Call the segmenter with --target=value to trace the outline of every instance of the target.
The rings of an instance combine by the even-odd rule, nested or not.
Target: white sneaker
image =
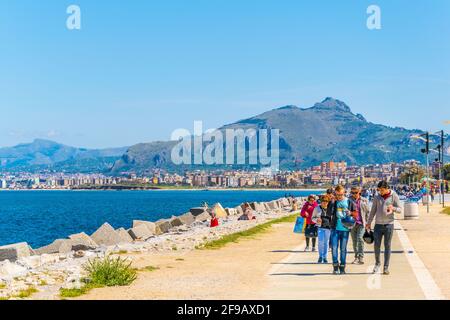
[[[380,272],[380,270],[381,266],[379,265],[375,265],[373,272],[373,274],[376,274]]]
[[[307,246],[304,251],[306,251],[304,252],[310,251],[310,247],[308,246]]]

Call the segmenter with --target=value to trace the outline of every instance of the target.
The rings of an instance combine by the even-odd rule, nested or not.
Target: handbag
[[[296,233],[300,234],[304,232],[305,219],[302,217],[297,217],[296,222],[294,228],[294,233]]]
[[[318,229],[316,225],[308,225],[305,230],[305,236],[308,238],[316,238],[318,235]]]

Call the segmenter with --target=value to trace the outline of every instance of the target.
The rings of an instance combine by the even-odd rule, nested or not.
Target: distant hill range
[[[0,148],[0,170],[4,170],[32,172],[47,170],[76,173],[75,172],[83,173],[108,171],[111,167],[126,151],[128,147],[104,149],[91,149],[77,148],[42,139],[35,139],[32,143],[22,144],[12,147]]]
[[[272,110],[256,116],[223,126],[217,130],[238,128],[247,129],[280,129],[280,168],[285,169],[304,168],[319,164],[324,161],[345,161],[350,164],[359,165],[363,164],[397,162],[413,159],[424,159],[419,150],[424,146],[423,142],[410,138],[414,135],[423,134],[422,130],[408,130],[403,128],[386,126],[369,122],[360,114],[354,114],[348,105],[341,101],[331,98],[327,98],[311,107],[303,109],[295,106],[287,106]],[[212,168],[208,166],[174,166],[170,157],[172,147],[177,143],[171,142],[155,142],[138,144],[129,148],[122,158],[116,162],[111,171],[115,173],[126,171],[142,172],[152,168],[162,168],[175,170]],[[243,168],[247,169],[251,166],[231,166],[235,168]],[[447,135],[447,147],[450,139]]]
[[[287,106],[272,110],[256,116],[223,126],[217,130],[234,129],[280,129],[280,169],[295,169],[308,167],[319,164],[323,161],[345,161],[352,165],[377,163],[400,162],[411,159],[423,160],[420,150],[424,146],[423,142],[412,138],[412,136],[425,133],[421,130],[412,130],[371,123],[360,114],[354,114],[344,102],[332,98],[328,98],[309,108],[301,108],[294,106]],[[93,150],[74,148],[43,140],[37,140],[30,144],[25,144],[10,148],[0,148],[0,168],[53,168],[57,170],[84,172],[101,170],[113,174],[128,172],[145,173],[157,168],[180,172],[190,169],[261,169],[257,166],[243,165],[238,166],[176,165],[171,162],[171,150],[178,143],[174,141],[162,141],[138,144],[127,148]],[[447,146],[450,146],[450,139],[447,134],[446,139]],[[436,155],[431,154],[433,160]]]

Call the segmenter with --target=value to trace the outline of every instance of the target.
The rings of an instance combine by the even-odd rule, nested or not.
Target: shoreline
[[[192,191],[199,192],[216,191],[214,192],[223,191],[228,191],[232,192],[234,191],[253,192],[251,191],[260,192],[267,192],[271,191],[272,192],[276,191],[283,192],[302,192],[300,191],[309,192],[325,192],[327,189],[320,188],[316,189],[307,188],[303,189],[291,189],[293,188],[285,189],[273,189],[275,188],[267,189],[260,189],[242,188],[244,189],[236,188],[212,189],[174,189],[168,188],[166,189],[162,188],[160,189],[148,189],[144,190],[128,189],[117,190],[109,189],[20,189],[14,190],[4,189],[0,189],[0,192],[40,192],[49,191],[82,192],[87,192],[85,191],[94,192],[131,192],[129,191],[138,192],[149,192],[172,191]]]
[[[242,221],[238,219],[243,213],[240,205],[234,208],[224,208],[225,215],[219,218],[220,222],[219,227],[210,228],[210,214],[206,211],[195,215],[188,213],[181,216],[174,216],[170,219],[162,219],[156,222],[142,221],[133,221],[133,227],[127,230],[123,228],[114,229],[107,222],[90,236],[83,232],[72,235],[68,238],[56,240],[51,244],[34,250],[26,243],[17,243],[0,249],[3,259],[0,263],[0,299],[8,299],[20,296],[21,292],[32,289],[37,291],[36,295],[40,298],[47,299],[58,299],[60,288],[80,288],[83,284],[83,280],[87,275],[83,267],[90,259],[103,259],[108,256],[115,256],[119,257],[124,254],[145,255],[191,252],[196,250],[209,242],[220,239],[225,236],[245,231],[275,219],[296,215],[299,212],[292,212],[290,200],[284,197],[265,202],[251,202],[254,214],[255,220]]]

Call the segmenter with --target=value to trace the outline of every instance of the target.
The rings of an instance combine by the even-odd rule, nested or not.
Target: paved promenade
[[[373,245],[366,245],[366,264],[361,266],[348,264],[347,275],[339,276],[330,274],[331,265],[319,265],[315,263],[317,259],[317,253],[303,252],[304,244],[286,251],[290,254],[281,261],[274,263],[267,275],[270,280],[263,296],[269,299],[330,299],[369,300],[400,299],[404,300],[417,299],[446,299],[450,298],[450,234],[450,216],[439,213],[442,209],[437,202],[431,207],[430,214],[426,213],[426,207],[420,206],[421,216],[419,220],[403,220],[402,215],[396,222],[396,230],[393,242],[393,250],[391,261],[390,276],[372,274],[374,263]],[[353,261],[353,254],[351,242],[349,240],[349,249],[348,262]],[[331,252],[328,259],[331,260]]]
[[[426,207],[420,206],[421,215],[419,220],[406,221],[400,216],[396,223],[396,230],[393,242],[393,252],[391,260],[390,276],[371,274],[374,262],[373,246],[366,246],[366,264],[362,266],[348,264],[348,274],[343,276],[331,274],[332,265],[317,265],[317,253],[303,252],[305,237],[292,233],[293,223],[286,223],[273,226],[269,232],[236,243],[232,243],[219,250],[197,250],[190,252],[159,255],[143,255],[135,256],[135,266],[140,268],[150,265],[157,267],[157,271],[140,274],[138,280],[128,287],[97,289],[79,299],[228,299],[235,300],[258,299],[280,299],[309,300],[335,299],[352,300],[373,300],[450,299],[450,215],[441,214],[442,208],[436,204],[431,207],[431,213],[426,213]],[[353,256],[350,249],[348,261],[352,261]]]

